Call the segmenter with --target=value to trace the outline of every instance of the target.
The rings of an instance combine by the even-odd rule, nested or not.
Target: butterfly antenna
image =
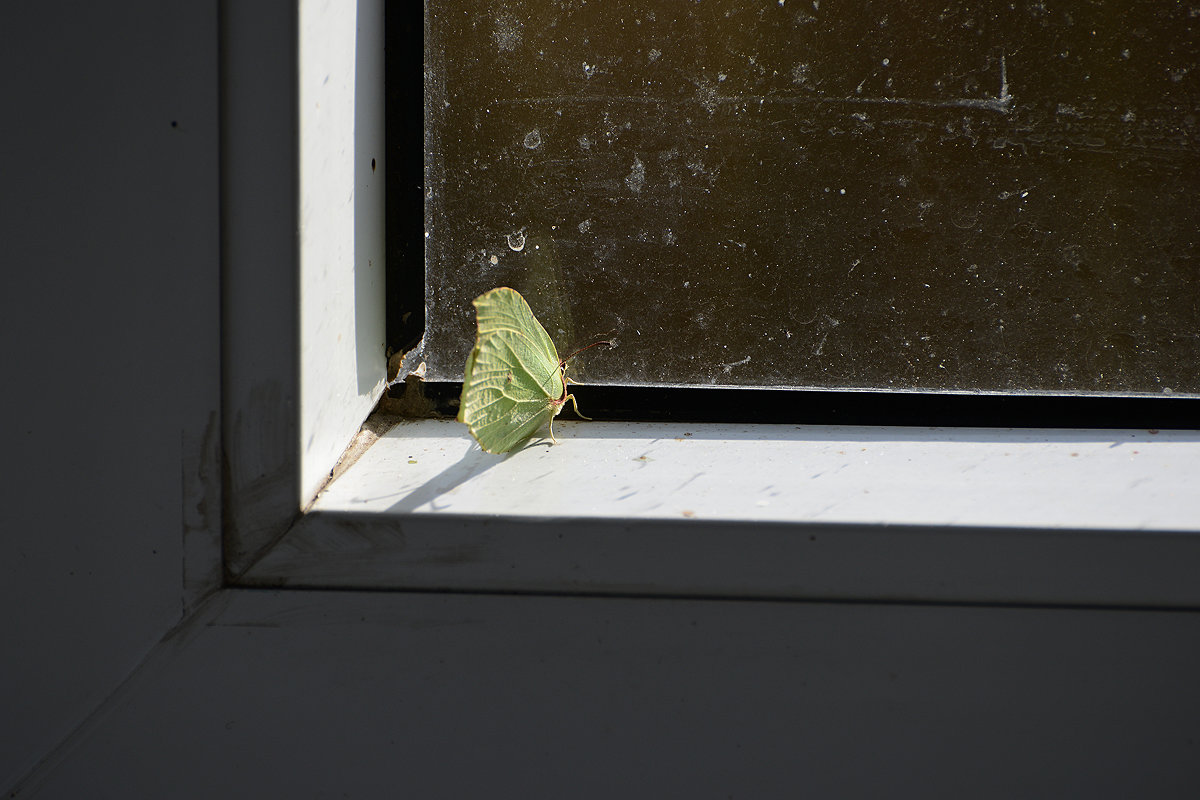
[[[580,353],[592,348],[600,345],[615,346],[615,342],[610,340],[605,339],[600,341],[594,342],[582,348],[577,349],[564,358],[560,359],[560,366],[565,366],[569,360],[573,358]]]

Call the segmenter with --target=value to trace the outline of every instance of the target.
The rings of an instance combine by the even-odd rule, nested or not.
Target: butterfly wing
[[[478,328],[477,339],[466,365],[458,419],[466,424],[483,449],[495,453],[507,452],[552,418],[557,411],[565,388],[557,352],[552,341],[521,295],[510,288],[502,287],[483,294],[473,302],[477,310]]]

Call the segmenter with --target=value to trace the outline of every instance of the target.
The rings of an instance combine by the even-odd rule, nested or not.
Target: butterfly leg
[[[564,398],[563,405],[567,400],[571,401],[575,412],[578,416],[585,420],[591,420],[591,418],[586,416],[579,412],[575,398],[573,394],[569,394]]]

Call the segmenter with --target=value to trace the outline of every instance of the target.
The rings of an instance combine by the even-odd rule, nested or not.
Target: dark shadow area
[[[950,393],[730,388],[648,387],[572,385],[583,413],[595,420],[712,423],[761,423],[808,425],[914,426],[947,428],[1124,429],[1200,429],[1200,399],[1193,397],[1133,396],[954,394]],[[425,382],[423,392],[438,414],[452,417],[456,414],[461,384],[449,382]],[[572,411],[566,409],[558,419],[577,419]]]
[[[417,4],[390,2],[385,5],[386,44],[385,49],[385,91],[387,150],[384,162],[386,173],[386,270],[387,346],[391,352],[406,352],[419,341],[425,326],[424,302],[423,99],[423,9]]]

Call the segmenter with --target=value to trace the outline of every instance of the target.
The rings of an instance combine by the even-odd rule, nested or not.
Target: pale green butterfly
[[[550,425],[550,435],[553,442],[553,420],[569,400],[579,414],[574,395],[567,393],[566,363],[581,350],[559,360],[555,345],[520,293],[510,288],[502,287],[488,291],[472,301],[477,311],[478,329],[476,343],[466,363],[458,420],[468,425],[470,432],[486,452],[505,453],[531,435],[547,421]],[[610,342],[597,342],[590,347]]]

